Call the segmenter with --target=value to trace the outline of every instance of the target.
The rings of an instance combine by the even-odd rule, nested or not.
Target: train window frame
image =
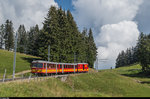
[[[48,64],[48,68],[51,69],[51,64]]]
[[[37,65],[36,68],[43,68],[43,63],[36,63]],[[41,64],[39,65],[39,64]],[[41,65],[41,66],[40,66]]]
[[[76,64],[76,69],[78,69],[78,66]]]
[[[37,66],[37,63],[32,63],[31,67],[34,68],[38,67]]]
[[[60,65],[60,70],[62,67],[62,65]]]

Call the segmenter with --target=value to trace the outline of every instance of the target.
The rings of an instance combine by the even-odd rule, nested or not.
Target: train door
[[[84,67],[84,63],[83,66],[83,72],[85,68]]]
[[[78,71],[78,63],[77,65],[77,73]]]

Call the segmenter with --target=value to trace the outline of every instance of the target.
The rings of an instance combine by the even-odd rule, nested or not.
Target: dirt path
[[[25,70],[27,71],[18,72],[20,73],[15,73],[15,75],[19,75],[31,72],[31,70]]]

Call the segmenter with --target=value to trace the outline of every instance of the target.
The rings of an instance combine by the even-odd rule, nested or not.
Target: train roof
[[[32,61],[32,63],[44,63],[57,64],[66,64],[70,65],[81,64],[89,64],[87,63],[63,63],[51,62],[40,60],[35,60],[37,61]]]

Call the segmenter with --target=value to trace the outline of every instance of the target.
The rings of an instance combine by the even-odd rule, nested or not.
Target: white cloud
[[[127,21],[133,20],[133,19],[136,15],[139,8],[139,6],[142,2],[142,0],[74,0],[73,2],[74,8],[75,6],[75,11],[73,12],[76,20],[79,25],[79,26],[84,27],[95,27],[99,28],[99,26],[107,24],[114,24],[124,20],[129,20]]]
[[[75,10],[73,13],[74,16],[80,29],[83,29],[83,27],[90,27],[94,29],[94,34],[96,42],[98,49],[98,54],[99,58],[109,58],[109,60],[107,62],[101,63],[101,66],[108,68],[111,66],[115,67],[115,62],[116,58],[120,51],[132,46],[136,44],[136,41],[138,37],[139,33],[139,31],[137,27],[137,23],[132,21],[135,17],[139,9],[139,6],[142,4],[143,0],[74,0],[73,3]]]
[[[100,67],[98,68],[104,68],[113,67],[113,69],[115,65],[115,61],[117,57],[119,52],[123,50],[125,50],[130,47],[133,46],[135,46],[136,42],[137,39],[139,35],[139,31],[137,26],[138,25],[134,23],[136,22],[128,21],[123,21],[117,24],[111,24],[105,25],[102,27],[101,28],[101,32],[97,37],[96,39],[99,46],[98,47],[98,57],[102,59],[108,59],[109,62],[105,63],[100,63]]]
[[[58,6],[56,2],[53,0],[0,0],[0,24],[4,23],[7,20],[5,19],[9,19],[13,21],[15,29],[17,29],[18,28],[20,24],[24,24],[28,30],[31,27],[29,26],[34,26],[35,24],[39,24],[40,27],[42,27],[42,23],[48,11],[48,10],[52,4],[53,5]]]

